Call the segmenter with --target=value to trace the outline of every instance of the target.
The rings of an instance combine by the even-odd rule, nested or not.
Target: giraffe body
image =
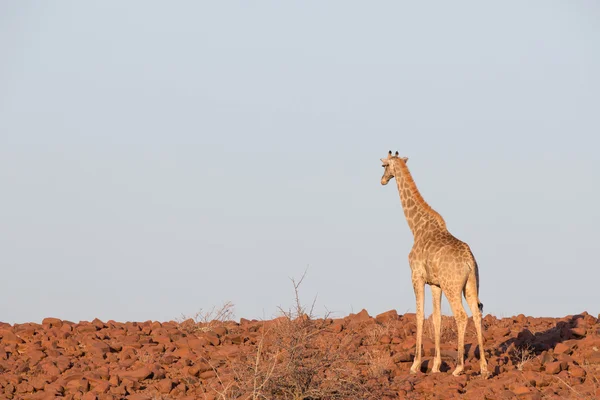
[[[478,299],[479,285],[479,276],[477,263],[468,245],[456,238],[449,232],[441,215],[431,208],[421,196],[406,164],[409,159],[398,157],[398,152],[394,157],[390,151],[387,158],[381,160],[385,169],[381,182],[384,186],[395,177],[406,219],[414,237],[414,243],[408,258],[411,271],[412,283],[416,298],[417,333],[415,357],[410,373],[415,373],[421,369],[421,351],[424,315],[424,284],[430,285],[433,299],[433,321],[435,337],[435,356],[432,371],[438,372],[441,365],[440,343],[441,323],[441,296],[443,292],[449,302],[457,324],[458,336],[458,355],[457,366],[453,374],[458,375],[464,371],[464,337],[468,318],[461,301],[463,294],[473,315],[479,343],[481,373],[484,378],[489,376],[483,348],[483,338],[481,328],[482,305]]]

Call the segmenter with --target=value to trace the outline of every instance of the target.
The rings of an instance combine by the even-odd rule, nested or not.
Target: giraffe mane
[[[431,207],[424,199],[420,193],[413,178],[407,165],[405,162],[397,162],[396,165],[399,165],[402,170],[402,176],[406,183],[409,189],[413,195],[413,199],[427,212],[437,221],[442,228],[446,229],[446,225],[445,221],[442,216]]]

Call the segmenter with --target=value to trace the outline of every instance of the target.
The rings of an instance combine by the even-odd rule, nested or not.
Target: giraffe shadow
[[[512,337],[501,343],[492,350],[492,354],[498,357],[507,356],[513,364],[517,363],[524,352],[528,352],[532,356],[538,356],[547,351],[554,348],[557,344],[569,340],[578,340],[584,338],[571,330],[577,326],[577,321],[585,317],[582,313],[573,316],[567,321],[560,321],[554,326],[543,331],[533,333],[527,327],[521,330],[516,337]]]
[[[432,372],[431,371],[431,369],[433,364],[433,360],[424,360],[421,364],[420,371],[424,373]],[[451,368],[446,362],[442,360],[442,362],[440,366],[440,372],[444,372],[443,373],[447,372],[451,370]]]

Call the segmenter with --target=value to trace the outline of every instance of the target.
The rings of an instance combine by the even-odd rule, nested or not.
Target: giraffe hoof
[[[463,368],[458,367],[453,371],[452,375],[454,376],[458,376],[462,374],[463,372]]]

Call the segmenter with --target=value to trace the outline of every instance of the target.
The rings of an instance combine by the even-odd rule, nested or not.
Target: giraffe
[[[399,157],[397,151],[394,156],[390,150],[387,157],[381,160],[385,169],[380,184],[385,185],[395,177],[405,217],[414,237],[414,243],[408,257],[412,275],[412,282],[416,300],[416,318],[417,324],[415,357],[410,372],[414,374],[421,369],[422,341],[424,314],[424,296],[425,284],[430,285],[433,302],[433,321],[435,337],[435,355],[432,372],[436,373],[440,371],[441,362],[440,345],[441,313],[440,309],[442,292],[446,295],[457,323],[458,339],[458,360],[453,375],[458,377],[464,370],[464,339],[468,318],[462,303],[463,293],[473,316],[479,346],[481,375],[485,378],[489,377],[484,351],[481,321],[483,306],[478,297],[479,287],[478,266],[468,245],[454,237],[448,230],[442,216],[430,207],[419,192],[407,166],[408,157]]]

